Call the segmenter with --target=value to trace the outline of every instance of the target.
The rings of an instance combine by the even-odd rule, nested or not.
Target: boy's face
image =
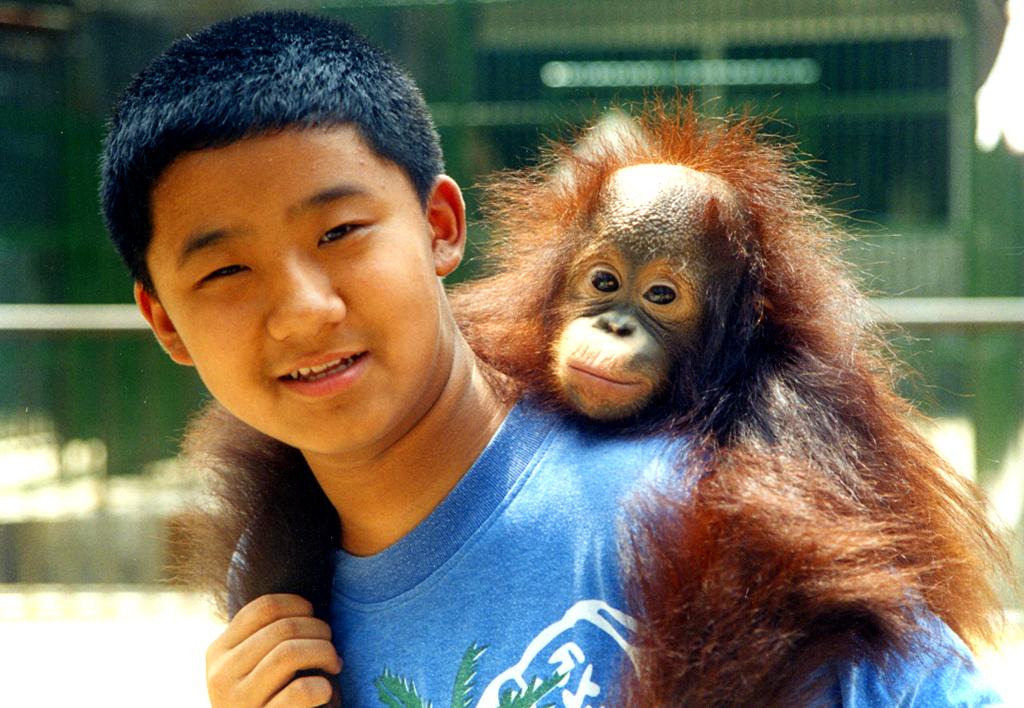
[[[240,140],[226,147],[184,154],[164,172],[151,194],[153,234],[146,259],[157,294],[136,287],[136,300],[160,341],[176,362],[195,366],[210,392],[233,414],[263,432],[309,453],[375,454],[403,436],[433,405],[448,379],[456,331],[447,313],[439,277],[454,269],[461,257],[465,234],[464,211],[458,188],[449,178],[440,178],[424,209],[404,171],[371,151],[353,126],[292,131]]]

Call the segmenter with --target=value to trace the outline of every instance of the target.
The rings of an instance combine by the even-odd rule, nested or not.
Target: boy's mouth
[[[303,381],[316,381],[340,372],[346,370],[365,355],[365,351],[351,356],[341,358],[318,365],[310,367],[302,367],[290,373],[280,377],[282,380]]]

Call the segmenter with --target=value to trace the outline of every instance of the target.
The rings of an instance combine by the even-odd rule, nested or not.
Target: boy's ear
[[[134,287],[134,297],[140,311],[154,333],[158,341],[174,362],[190,366],[194,363],[170,318],[155,294],[148,291],[140,282],[136,281]]]
[[[441,175],[436,180],[426,206],[426,215],[431,228],[434,259],[436,275],[443,277],[454,271],[462,259],[466,242],[465,204],[460,189],[454,180],[446,175]]]

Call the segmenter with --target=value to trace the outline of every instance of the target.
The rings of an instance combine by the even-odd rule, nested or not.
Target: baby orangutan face
[[[729,224],[741,221],[737,198],[720,179],[682,166],[667,164],[641,164],[619,169],[609,179],[599,207],[589,224],[588,245],[571,265],[561,297],[557,330],[553,333],[552,372],[567,403],[581,414],[597,420],[614,421],[637,415],[669,387],[677,361],[698,346],[706,305],[708,281],[725,265],[725,232]]]

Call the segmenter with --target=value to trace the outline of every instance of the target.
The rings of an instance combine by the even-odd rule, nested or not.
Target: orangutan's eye
[[[677,294],[674,288],[668,285],[660,284],[650,287],[643,295],[644,299],[654,304],[662,305],[671,303],[676,299]]]
[[[594,288],[599,291],[607,293],[614,292],[619,289],[619,282],[615,275],[608,271],[599,269],[594,271],[590,277],[590,281]]]

